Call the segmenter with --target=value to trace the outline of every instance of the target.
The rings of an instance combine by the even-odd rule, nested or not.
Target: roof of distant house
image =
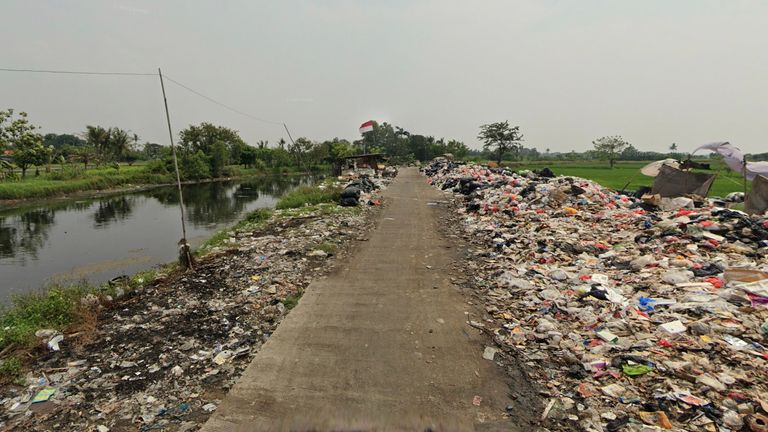
[[[348,156],[344,157],[344,159],[367,158],[365,157],[382,157],[385,155],[382,153],[372,153],[368,154],[363,154]]]

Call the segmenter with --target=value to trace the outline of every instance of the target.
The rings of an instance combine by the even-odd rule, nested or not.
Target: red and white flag
[[[373,124],[374,126],[374,122],[373,120],[369,120],[361,125],[359,130],[361,134],[373,131],[374,129]]]

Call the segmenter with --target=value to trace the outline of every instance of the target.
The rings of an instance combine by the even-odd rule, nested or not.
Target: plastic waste
[[[58,351],[61,349],[60,348],[59,344],[64,340],[64,336],[60,334],[58,334],[50,339],[47,344],[48,348],[52,350],[53,351]]]
[[[768,220],[723,207],[726,203],[699,197],[677,199],[610,191],[591,181],[575,177],[543,177],[531,172],[491,169],[470,163],[440,162],[425,167],[430,183],[454,198],[459,234],[471,241],[475,257],[466,264],[472,270],[465,283],[483,299],[487,314],[481,325],[494,333],[497,343],[516,347],[526,359],[542,367],[541,383],[551,392],[564,395],[575,392],[590,403],[559,404],[551,410],[562,418],[575,418],[585,430],[641,429],[639,422],[655,428],[710,430],[707,425],[722,427],[725,413],[734,425],[750,413],[736,407],[767,398],[768,386],[763,377],[768,373],[768,350],[765,342],[768,319],[768,290],[761,282],[768,270]],[[741,274],[729,279],[724,269],[747,269],[750,281]]]
[[[32,397],[31,403],[39,403],[48,401],[56,392],[56,388],[49,387],[41,390],[37,392],[33,398]]]
[[[670,270],[662,275],[662,280],[668,284],[675,285],[687,282],[691,280],[694,276],[693,272],[686,270]]]

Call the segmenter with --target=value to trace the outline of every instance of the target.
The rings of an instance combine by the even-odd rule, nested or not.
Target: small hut
[[[383,168],[382,162],[386,159],[382,153],[370,153],[368,154],[363,154],[344,157],[335,168],[335,174],[340,175],[345,170],[352,170],[356,171],[360,169],[372,169],[376,173]]]

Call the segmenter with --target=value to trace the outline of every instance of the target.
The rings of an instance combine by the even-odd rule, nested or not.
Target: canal
[[[0,209],[0,304],[8,304],[13,294],[33,291],[52,284],[65,284],[85,280],[95,283],[103,282],[119,275],[130,274],[177,259],[177,242],[182,237],[179,219],[178,194],[175,187],[159,187],[144,191],[127,193],[92,199],[58,201],[24,208]],[[188,238],[195,248],[216,232],[234,223],[245,214],[258,208],[273,207],[281,195],[299,185],[312,183],[311,177],[263,177],[245,180],[203,183],[184,186]]]

